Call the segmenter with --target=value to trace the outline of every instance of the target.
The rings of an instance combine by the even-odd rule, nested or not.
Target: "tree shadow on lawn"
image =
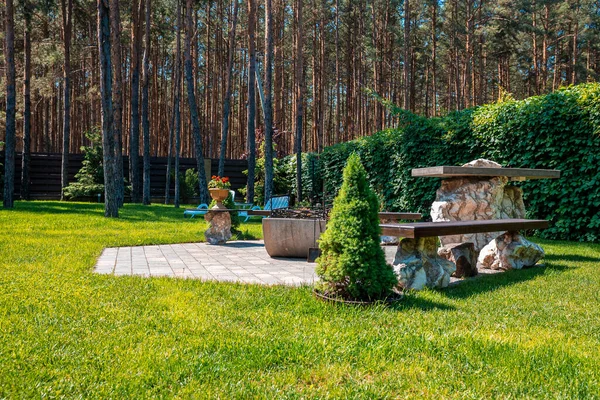
[[[20,202],[16,202],[15,210],[36,213],[63,214],[90,214],[103,216],[104,212],[104,208],[103,204],[95,203],[81,203],[59,202],[55,201],[51,202],[38,201],[26,202],[28,203]]]
[[[551,258],[547,256],[545,265],[518,270],[514,270],[486,275],[479,275],[475,277],[467,279],[459,283],[439,291],[442,294],[449,298],[458,299],[466,298],[483,293],[493,291],[527,281],[546,274],[548,271],[563,272],[574,267],[548,263]]]
[[[447,311],[457,309],[454,306],[440,302],[433,301],[422,297],[418,296],[417,292],[409,292],[404,294],[404,297],[400,300],[396,302],[383,305],[388,309],[396,311],[405,311],[411,309],[417,309],[423,311],[442,310]]]
[[[51,201],[53,202],[35,201],[24,203],[17,203],[17,210],[29,212],[36,214],[60,214],[83,215],[98,217],[104,217],[104,203],[78,203]],[[152,222],[150,221],[189,222],[204,221],[203,217],[192,219],[186,218],[184,221],[183,212],[184,208],[155,207],[138,205],[127,204],[125,207],[119,210],[119,219],[125,221],[139,221]]]

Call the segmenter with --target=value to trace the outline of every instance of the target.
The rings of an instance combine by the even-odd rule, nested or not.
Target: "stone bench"
[[[549,225],[547,220],[508,219],[500,220],[489,220],[434,222],[395,224],[381,224],[382,235],[400,237],[399,243],[394,262],[394,268],[399,280],[399,286],[409,289],[421,290],[424,286],[442,288],[449,285],[451,275],[456,271],[456,264],[448,259],[439,256],[437,246],[437,236],[443,236],[504,231],[505,233],[499,236],[482,249],[478,259],[478,264],[485,268],[500,269],[520,268],[529,264],[533,265],[543,257],[543,250],[537,245],[527,241],[519,235],[518,230],[546,229]],[[453,259],[451,250],[441,253]]]

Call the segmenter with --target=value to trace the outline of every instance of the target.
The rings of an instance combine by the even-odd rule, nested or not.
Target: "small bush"
[[[378,213],[379,203],[376,195],[367,182],[365,170],[357,154],[353,154],[349,158],[343,173],[343,183],[339,193],[335,200],[327,229],[321,237],[319,244],[322,254],[317,260],[316,272],[320,278],[317,288],[326,294],[347,299],[374,300],[386,297],[397,281],[391,266],[386,263],[385,255],[380,245],[380,233]]]
[[[187,169],[184,174],[180,174],[180,191],[183,203],[190,204],[192,203],[194,199],[199,197],[199,181],[198,174],[196,169]]]
[[[81,149],[85,155],[82,163],[82,167],[75,176],[77,181],[72,183],[64,188],[65,197],[69,199],[75,199],[85,197],[94,197],[100,194],[104,194],[104,182],[103,159],[103,154],[101,136],[97,127],[86,133],[86,137],[91,141],[91,146],[82,146]]]

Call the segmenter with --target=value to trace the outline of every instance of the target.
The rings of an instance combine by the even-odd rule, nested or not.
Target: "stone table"
[[[443,166],[413,169],[412,176],[417,177],[434,177],[443,178],[441,186],[436,193],[436,199],[431,208],[432,222],[449,221],[462,221],[504,219],[515,218],[520,219],[525,218],[525,208],[521,188],[509,184],[510,181],[523,181],[527,179],[555,179],[560,177],[560,171],[545,169],[511,168],[504,168],[499,164],[489,160],[479,159],[460,166]],[[503,232],[482,233],[447,236],[443,236],[439,238],[443,248],[455,248],[457,244],[466,243],[473,243],[474,251],[478,254],[486,247],[492,244]],[[510,243],[512,239],[530,249],[532,244],[521,237],[514,236],[511,240],[507,236],[505,242]],[[488,254],[487,261],[481,265],[498,265],[497,260],[491,260]],[[450,253],[446,250],[440,250],[446,254]],[[477,260],[479,265],[482,260]]]

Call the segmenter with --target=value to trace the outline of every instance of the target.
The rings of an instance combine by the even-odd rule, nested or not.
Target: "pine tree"
[[[3,196],[3,204],[4,208],[14,208],[15,151],[16,143],[16,129],[15,125],[16,115],[15,61],[14,54],[15,50],[14,45],[14,8],[12,0],[7,0],[5,12],[5,40],[6,100],[5,149],[4,191]]]
[[[324,294],[360,300],[374,300],[386,297],[397,281],[391,266],[386,263],[385,256],[380,244],[380,233],[378,213],[379,201],[374,191],[369,187],[366,177],[366,173],[358,155],[352,154],[348,159],[343,175],[343,184],[338,195],[334,201],[333,208],[327,229],[318,243],[322,253],[317,260],[317,273],[320,279],[318,287]]]

